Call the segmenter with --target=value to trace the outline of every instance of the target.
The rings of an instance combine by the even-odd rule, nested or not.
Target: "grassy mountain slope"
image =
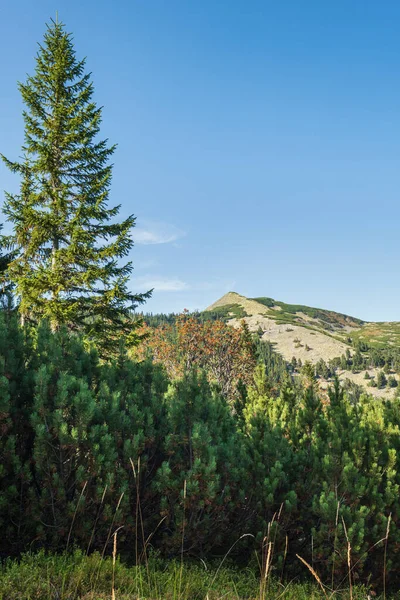
[[[366,342],[371,346],[380,347],[392,346],[395,347],[400,347],[400,322],[369,322],[371,323],[366,323],[359,329],[353,332],[352,337]]]
[[[234,292],[229,292],[205,310],[217,313],[233,326],[238,326],[241,320],[245,320],[251,331],[263,331],[263,338],[272,342],[276,350],[289,362],[294,357],[303,363],[307,361],[315,363],[322,359],[327,362],[343,355],[348,351],[353,352],[353,340],[365,341],[370,346],[385,348],[386,346],[400,347],[400,323],[369,323],[347,315],[327,310],[298,305],[287,304],[267,297],[247,298]],[[346,372],[339,374],[343,379],[347,378],[357,384],[365,387],[364,372],[356,373]],[[368,392],[381,397],[388,397],[390,390],[368,388]],[[376,376],[377,371],[371,370],[371,376]]]
[[[314,363],[321,358],[325,360],[332,359],[346,352],[348,345],[345,341],[348,336],[347,332],[355,322],[348,317],[350,323],[344,324],[346,318],[340,314],[335,321],[332,313],[325,311],[311,312],[318,310],[278,303],[270,299],[249,299],[234,292],[230,292],[208,308],[209,311],[219,312],[227,321],[234,325],[244,319],[252,331],[257,331],[260,327],[264,332],[264,337],[275,344],[277,350],[283,355],[286,360],[291,360],[293,356],[304,361],[309,360]]]

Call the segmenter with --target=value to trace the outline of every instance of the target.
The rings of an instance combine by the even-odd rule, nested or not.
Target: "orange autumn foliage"
[[[169,377],[173,379],[180,377],[193,366],[205,370],[210,382],[216,382],[225,397],[232,399],[236,396],[239,382],[246,385],[252,382],[256,362],[253,344],[247,327],[243,321],[241,327],[237,329],[229,326],[219,320],[202,322],[195,317],[183,312],[176,320],[174,324],[163,325],[153,329],[145,325],[143,332],[147,334],[145,340],[135,351],[136,358],[141,360],[150,355],[155,362],[163,364]]]

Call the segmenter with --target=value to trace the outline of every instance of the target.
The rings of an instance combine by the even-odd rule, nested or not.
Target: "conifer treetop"
[[[85,73],[85,59],[77,60],[71,34],[66,32],[63,23],[51,20],[37,54],[35,72],[18,86],[24,103],[25,142],[22,148],[23,158],[18,162],[2,157],[9,169],[22,177],[19,194],[6,194],[4,212],[14,228],[12,234],[2,238],[2,245],[16,252],[16,258],[9,264],[7,275],[14,284],[19,299],[22,321],[48,318],[54,330],[64,324],[73,329],[79,329],[106,348],[115,345],[121,335],[132,337],[131,312],[151,295],[130,292],[130,277],[134,268],[129,260],[122,264],[133,248],[132,231],[136,221],[133,214],[118,222],[120,205],[108,207],[113,164],[109,161],[117,146],[99,138],[102,110],[93,99],[94,89],[90,73]]]

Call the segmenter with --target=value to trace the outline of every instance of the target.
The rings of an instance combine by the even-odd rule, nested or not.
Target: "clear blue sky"
[[[124,214],[133,212],[138,219],[133,256],[135,271],[132,286],[135,290],[154,285],[156,289],[147,309],[152,312],[203,308],[230,289],[248,296],[266,295],[285,301],[329,308],[371,320],[400,320],[400,3],[396,0],[277,1],[193,0],[96,0],[19,0],[0,4],[0,151],[12,159],[18,156],[23,136],[21,104],[15,83],[33,70],[36,41],[41,41],[46,21],[57,13],[74,35],[78,57],[87,56],[96,90],[96,100],[104,106],[103,134],[118,143],[111,200],[122,204]],[[18,181],[0,166],[0,189],[15,190]]]

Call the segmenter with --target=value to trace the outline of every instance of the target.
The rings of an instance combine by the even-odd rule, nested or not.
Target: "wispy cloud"
[[[184,231],[171,224],[162,222],[146,221],[142,221],[139,226],[134,229],[132,236],[135,243],[138,244],[148,245],[155,244],[164,244],[174,242],[187,234]]]
[[[172,292],[176,292],[186,290],[190,288],[185,282],[178,278],[171,278],[155,277],[150,276],[144,277],[136,278],[134,282],[137,287],[142,290],[146,290],[153,289],[156,291]]]
[[[148,274],[134,279],[134,286],[142,291],[152,289],[156,292],[196,292],[201,293],[215,291],[222,294],[234,289],[235,285],[235,280],[224,280],[216,279],[212,281],[197,282],[193,283],[188,283],[177,277],[166,277]]]

